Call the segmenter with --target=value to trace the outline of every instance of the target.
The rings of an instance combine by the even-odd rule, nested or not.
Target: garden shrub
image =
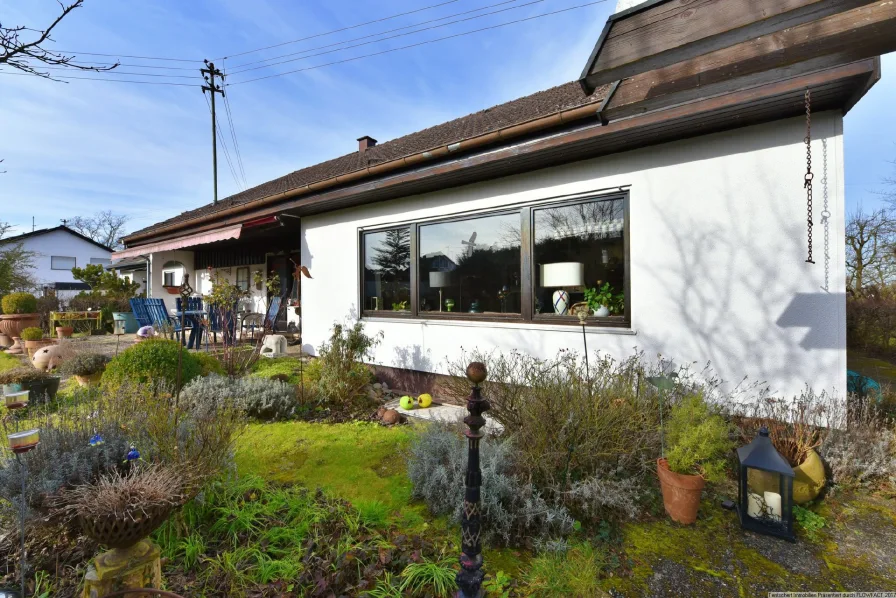
[[[221,404],[233,406],[245,412],[249,417],[267,421],[288,419],[294,416],[297,405],[295,387],[277,380],[250,377],[242,378],[230,378],[213,373],[207,377],[195,379],[184,387],[181,394],[181,399],[198,408],[208,405]]]
[[[37,312],[40,316],[40,327],[45,331],[50,332],[50,312],[59,312],[61,306],[58,297],[51,295],[46,295],[41,297],[37,298]]]
[[[42,329],[38,327],[29,327],[22,330],[21,335],[22,340],[27,341],[37,341],[42,339],[44,335]]]
[[[671,409],[666,427],[667,448],[666,453],[669,468],[674,472],[685,474],[700,474],[709,482],[721,482],[725,477],[727,458],[734,446],[730,439],[730,427],[726,420],[706,402],[702,394],[695,394],[685,398]]]
[[[64,375],[83,376],[90,376],[104,371],[111,358],[106,355],[97,353],[80,352],[82,353],[76,353],[64,361],[59,369],[59,373]]]
[[[16,292],[5,295],[0,302],[4,314],[29,314],[37,312],[37,299],[33,294],[25,292]]]
[[[480,462],[482,473],[482,510],[484,539],[488,542],[499,541],[509,544],[539,538],[568,535],[573,529],[573,519],[564,507],[549,504],[532,485],[524,482],[512,472],[512,456],[518,448],[512,442],[483,438],[480,444]],[[408,465],[408,474],[413,487],[413,495],[426,501],[431,512],[436,515],[449,514],[457,523],[461,520],[467,457],[467,440],[456,431],[442,424],[430,424],[412,444]]]
[[[0,372],[0,385],[5,384],[10,384],[26,382],[36,382],[48,379],[51,375],[41,370],[37,369],[31,366],[19,366]]]
[[[200,366],[200,376],[208,376],[212,374],[225,375],[226,371],[224,366],[218,358],[214,354],[202,352],[191,353],[192,357],[197,360]]]
[[[891,420],[880,418],[873,401],[851,398],[853,404],[847,421],[829,430],[818,450],[831,475],[831,482],[839,487],[848,488],[861,486],[870,487],[886,484],[896,488],[896,430]]]
[[[334,325],[330,339],[319,348],[319,360],[320,376],[317,383],[320,398],[332,407],[351,411],[368,406],[365,388],[373,379],[372,373],[363,361],[372,358],[372,352],[380,341],[381,336],[372,337],[366,334],[362,322],[357,322],[352,325],[338,323]]]
[[[122,352],[109,363],[102,378],[103,385],[111,390],[125,384],[165,384],[171,387],[176,387],[179,358],[182,352],[182,370],[180,378],[182,386],[201,374],[201,365],[194,355],[181,347],[177,341],[162,339],[151,339],[136,344]]]

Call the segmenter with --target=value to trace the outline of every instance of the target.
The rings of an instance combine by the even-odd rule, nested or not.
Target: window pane
[[[250,283],[249,282],[249,267],[241,267],[236,269],[236,286],[240,289],[244,291],[248,291]]]
[[[536,313],[563,315],[563,292],[567,293],[569,306],[585,300],[585,289],[609,290],[609,297],[593,303],[590,307],[598,307],[604,303],[613,315],[624,315],[624,303],[625,255],[623,238],[624,230],[624,200],[612,199],[534,210],[535,270],[534,309]]]
[[[505,313],[520,313],[521,247],[520,214],[514,213],[420,226],[419,291],[419,312],[456,312],[490,314]]]
[[[374,310],[410,311],[410,228],[397,228],[390,230],[363,234],[364,267],[363,310]]]
[[[90,264],[108,266],[111,264],[111,259],[105,258],[90,258],[89,262]]]
[[[51,256],[51,270],[70,270],[76,266],[76,257],[58,256]]]

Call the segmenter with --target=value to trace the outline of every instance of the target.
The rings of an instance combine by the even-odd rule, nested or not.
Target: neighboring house
[[[895,4],[765,0],[714,0],[700,3],[652,0],[612,16],[587,63],[581,79],[378,145],[371,137],[360,137],[358,151],[295,172],[130,234],[120,258],[150,255],[150,294],[167,298],[161,287],[186,272],[199,292],[207,291],[207,267],[239,279],[241,271],[272,268],[290,277],[288,256],[309,268],[314,279],[302,281],[303,343],[311,352],[328,338],[332,324],[351,314],[364,320],[370,333],[385,333],[374,357],[382,373],[407,390],[423,390],[445,371],[445,360],[460,360],[472,349],[524,352],[546,358],[561,349],[599,350],[621,359],[638,350],[701,368],[707,361],[731,385],[744,378],[767,382],[774,394],[793,396],[808,385],[843,396],[846,382],[844,237],[843,116],[879,78],[879,54],[896,49]],[[573,315],[562,313],[563,299],[582,301],[584,288],[610,282],[619,300],[618,315],[589,317],[583,327]],[[811,92],[811,146],[814,181],[814,264],[807,263],[806,90]]]
[[[54,295],[64,302],[81,292],[89,289],[88,285],[75,279],[72,274],[72,268],[95,264],[105,267],[111,265],[112,248],[103,245],[61,224],[55,228],[41,229],[0,240],[0,244],[22,244],[25,250],[34,252],[32,275],[38,286],[39,293],[45,295]]]
[[[107,270],[114,272],[120,277],[131,282],[136,282],[139,286],[136,291],[138,295],[147,291],[147,270],[148,258],[132,258],[134,259],[121,260],[113,264],[107,265]]]

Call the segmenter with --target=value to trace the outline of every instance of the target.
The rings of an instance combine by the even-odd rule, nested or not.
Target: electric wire
[[[329,31],[320,33],[305,37],[276,44],[219,57],[219,59],[231,58],[291,44],[328,35],[362,27],[368,25],[377,23],[412,14],[455,3],[460,0],[449,0],[444,2],[397,14]]]
[[[115,58],[129,58],[145,60],[182,62],[197,63],[202,63],[202,60],[175,58],[129,55],[120,54],[75,51],[69,50],[58,50],[54,49],[47,51],[57,54],[85,55],[92,56],[99,56]]]
[[[120,79],[111,79],[95,77],[69,76],[65,75],[53,75],[52,79],[56,80],[60,79],[65,80],[89,80],[110,82],[152,85],[182,86],[187,87],[194,87],[199,86],[199,83],[194,84],[186,83],[180,83],[164,81],[147,81]],[[29,73],[17,73],[0,71],[0,75],[20,76],[35,77],[36,75]]]
[[[228,123],[240,173],[243,181],[244,187],[248,188],[248,183],[246,177],[240,149],[236,132],[228,95],[225,83],[225,93],[221,95],[223,96]]]
[[[348,63],[370,57],[382,55],[451,39],[462,37],[473,34],[533,20],[603,3],[608,0],[596,0],[591,2],[519,19],[460,33],[415,43],[382,51],[316,65],[235,82],[228,84],[231,86],[263,80],[340,64]]]
[[[303,54],[317,50],[328,48],[395,32],[436,22],[463,15],[472,13],[507,4],[518,2],[520,0],[502,0],[504,1],[470,10],[452,14],[418,23],[395,28],[363,36],[329,44],[318,46],[295,52],[248,62],[233,66],[233,70],[278,59]]]
[[[397,34],[376,40],[372,40],[345,47],[329,50],[296,58],[292,58],[275,63],[247,68],[242,70],[232,71],[232,75],[261,69],[277,65],[315,57],[341,51],[377,43],[400,37],[411,35],[425,31],[439,28],[504,12],[517,9],[543,2],[546,0],[531,0],[530,2],[498,10],[492,12],[465,18],[408,32]]]
[[[104,70],[102,71],[93,71],[100,74],[121,75],[132,75],[150,77],[163,77],[176,78],[195,79],[196,75],[175,75],[163,74],[145,73],[124,71],[112,70]],[[71,67],[57,66],[41,66],[36,70],[65,70],[71,72],[73,72]],[[196,69],[187,69],[191,71]]]
[[[205,98],[208,108],[210,114],[212,114],[215,121],[215,129],[216,137],[222,147],[225,158],[237,189],[241,191],[243,190],[242,186],[237,176],[231,160],[225,140],[220,131],[220,125],[217,119],[217,116],[212,113],[211,105],[208,98],[204,92],[203,97]]]

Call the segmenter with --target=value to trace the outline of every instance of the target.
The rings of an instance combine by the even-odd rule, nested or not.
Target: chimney
[[[377,140],[369,136],[365,136],[358,138],[359,146],[359,152],[363,152],[370,148],[374,147],[377,143]]]

